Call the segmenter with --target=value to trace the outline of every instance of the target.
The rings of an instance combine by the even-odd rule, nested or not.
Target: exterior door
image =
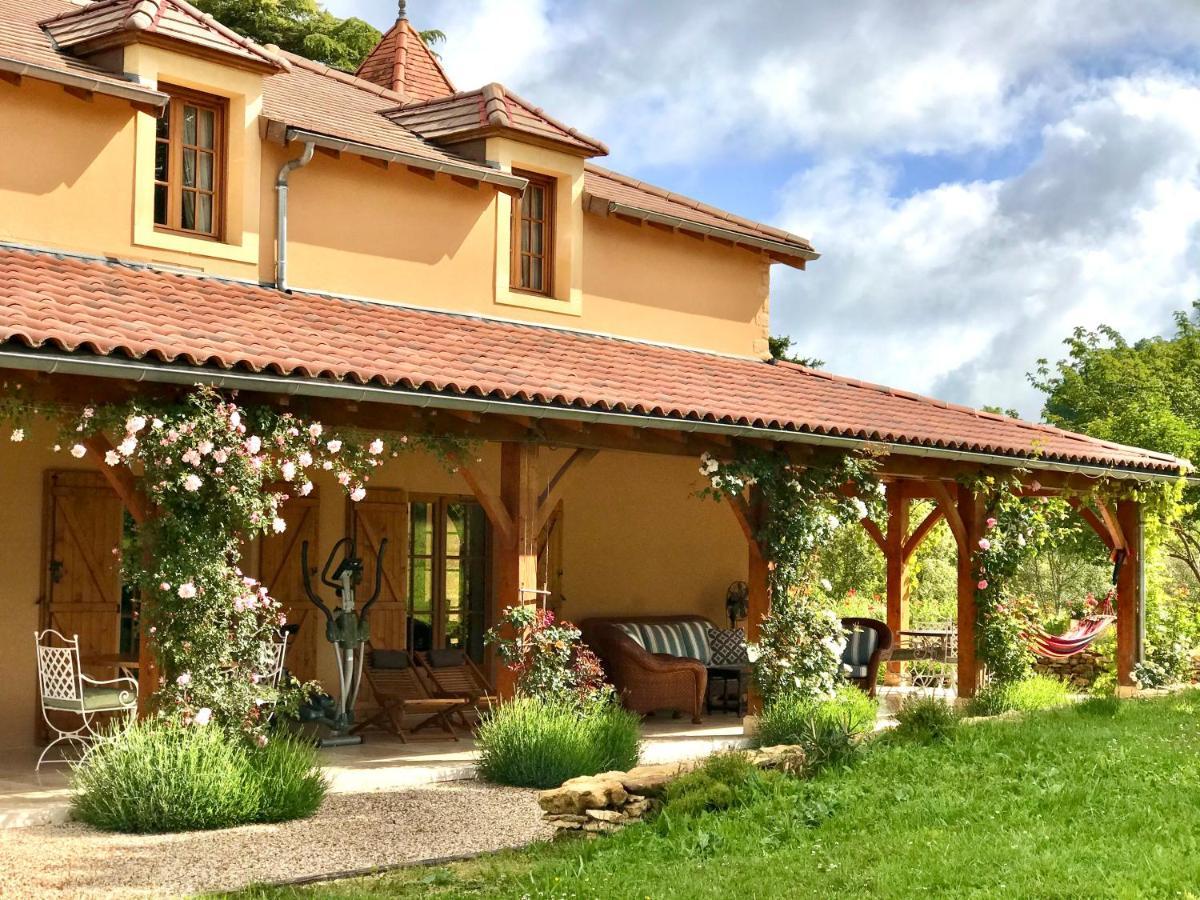
[[[282,605],[288,624],[298,626],[298,630],[289,637],[285,665],[288,671],[303,683],[317,678],[317,655],[324,642],[324,617],[308,600],[304,590],[301,551],[304,542],[308,541],[310,573],[316,586],[323,558],[318,536],[319,502],[316,492],[306,497],[293,497],[281,506],[281,515],[287,523],[287,529],[281,534],[270,533],[259,538],[260,546],[258,578]]]
[[[137,633],[133,594],[123,591],[119,553],[122,541],[125,515],[122,503],[100,473],[67,471],[48,472],[46,490],[46,567],[42,611],[42,626],[53,628],[68,638],[78,634],[81,657],[136,652]]]

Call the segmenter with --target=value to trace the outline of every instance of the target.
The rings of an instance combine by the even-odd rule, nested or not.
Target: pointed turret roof
[[[246,64],[274,69],[286,68],[287,63],[276,54],[223,25],[184,0],[96,0],[43,21],[41,25],[58,49],[83,57],[109,47],[140,40],[161,41],[187,44],[204,53],[216,53],[237,59]]]
[[[455,89],[440,62],[408,20],[405,3],[401,0],[399,7],[399,16],[395,24],[360,65],[355,74],[361,78],[402,94],[410,101],[422,101],[454,94]]]

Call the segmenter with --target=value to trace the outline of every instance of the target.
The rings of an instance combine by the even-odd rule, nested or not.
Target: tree
[[[825,365],[825,361],[814,357],[804,357],[796,355],[791,352],[792,339],[787,336],[773,336],[768,338],[769,350],[771,358],[790,362],[811,368],[819,368]]]
[[[323,8],[317,0],[196,0],[196,6],[233,30],[261,44],[274,44],[283,49],[339,69],[353,72],[378,43],[383,35],[368,23],[356,17],[338,18]],[[445,34],[436,29],[419,33],[428,44],[437,44],[445,40]]]
[[[1175,334],[1170,337],[1156,336],[1129,344],[1117,330],[1103,325],[1093,332],[1079,327],[1065,342],[1069,356],[1053,365],[1039,359],[1038,369],[1029,376],[1031,383],[1047,395],[1042,415],[1049,423],[1100,438],[1194,459],[1200,450],[1200,301],[1189,312],[1181,311],[1175,314]],[[1173,525],[1166,549],[1170,556],[1187,567],[1193,578],[1200,582],[1200,516],[1197,512],[1197,490],[1185,491],[1184,515]]]

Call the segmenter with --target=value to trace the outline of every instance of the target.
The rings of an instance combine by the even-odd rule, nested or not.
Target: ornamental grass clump
[[[895,716],[898,724],[889,734],[895,739],[920,744],[929,744],[943,742],[953,739],[958,733],[961,723],[961,716],[952,705],[935,696],[914,695],[905,699]]]
[[[969,713],[976,716],[991,716],[1013,711],[1028,712],[1049,709],[1066,705],[1071,702],[1068,683],[1059,679],[1041,675],[1036,675],[1016,682],[992,682],[981,689],[968,707]]]
[[[757,741],[760,746],[798,745],[804,748],[807,764],[813,768],[846,761],[853,755],[862,737],[873,730],[876,718],[877,703],[855,687],[841,686],[832,699],[820,700],[801,694],[782,694],[766,705],[760,718]]]
[[[293,737],[276,737],[261,745],[248,741],[244,735],[212,726],[180,726],[159,719],[137,723],[109,739],[98,742],[72,772],[72,810],[78,819],[102,830],[132,833],[157,833],[215,829],[250,823],[277,822],[310,816],[318,810],[328,786],[318,767],[315,748]]]
[[[636,715],[607,700],[582,705],[565,698],[522,696],[500,706],[483,720],[478,731],[479,772],[487,780],[501,784],[545,789],[558,786],[570,778],[616,770],[628,770],[637,764],[640,746],[640,722]]]

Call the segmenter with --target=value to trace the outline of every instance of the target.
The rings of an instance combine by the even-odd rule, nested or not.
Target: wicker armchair
[[[876,694],[878,671],[882,662],[891,656],[893,641],[892,633],[886,623],[875,619],[862,617],[848,617],[840,619],[842,626],[849,634],[849,640],[842,660],[850,669],[846,678],[873,698]]]
[[[707,685],[707,668],[699,660],[648,652],[618,627],[618,623],[668,623],[692,621],[710,625],[708,620],[695,616],[648,617],[594,618],[580,622],[583,639],[601,659],[607,676],[628,709],[643,715],[667,708],[678,713],[689,713],[694,723],[700,723]]]

